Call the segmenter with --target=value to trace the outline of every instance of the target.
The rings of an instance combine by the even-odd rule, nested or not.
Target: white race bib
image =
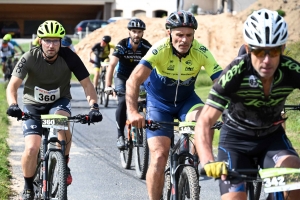
[[[34,91],[34,96],[35,100],[41,103],[52,103],[59,99],[60,97],[60,91],[59,87],[58,89],[48,91],[42,88],[35,86]]]

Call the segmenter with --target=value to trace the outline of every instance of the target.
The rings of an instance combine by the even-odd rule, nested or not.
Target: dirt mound
[[[257,10],[263,8],[274,10],[280,9],[286,12],[285,18],[288,24],[289,32],[289,42],[299,41],[300,37],[300,24],[298,20],[300,17],[300,3],[296,0],[290,0],[286,3],[281,0],[266,1],[264,0],[258,0],[247,9],[235,15],[222,14],[220,15],[200,15],[196,16],[199,25],[195,33],[195,38],[201,43],[208,47],[222,67],[226,67],[237,54],[239,47],[244,43],[242,33],[243,23],[247,17],[253,10]],[[89,71],[93,68],[92,64],[88,62],[88,56],[93,45],[101,40],[103,35],[110,35],[112,38],[112,43],[117,44],[122,39],[128,36],[128,31],[126,27],[128,22],[127,20],[120,20],[105,27],[97,30],[91,33],[79,42],[75,47],[79,55],[89,70]],[[165,18],[147,18],[141,18],[146,24],[146,30],[143,37],[148,40],[152,44],[167,36],[165,26]]]

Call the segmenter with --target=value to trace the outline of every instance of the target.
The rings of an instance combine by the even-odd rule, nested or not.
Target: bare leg
[[[170,147],[170,138],[163,136],[156,136],[158,137],[153,137],[148,139],[148,143],[151,157],[150,160],[149,168],[147,172],[146,179],[147,187],[149,198],[151,200],[160,200],[162,193],[164,182],[164,172],[167,161],[169,151]]]
[[[23,174],[24,177],[32,177],[34,176],[37,164],[37,157],[39,150],[41,142],[41,136],[37,135],[29,135],[25,137],[25,147],[24,152],[23,152],[21,161]]]

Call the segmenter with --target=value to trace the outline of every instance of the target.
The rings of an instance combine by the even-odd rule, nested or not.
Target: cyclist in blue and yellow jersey
[[[227,162],[229,169],[248,169],[253,167],[253,159],[257,158],[258,163],[261,168],[286,167],[291,168],[300,168],[300,161],[299,156],[289,140],[281,123],[285,121],[281,114],[287,97],[295,88],[300,89],[300,63],[287,56],[282,54],[284,50],[288,37],[288,29],[287,24],[283,18],[277,12],[266,9],[261,9],[252,13],[245,21],[243,27],[243,35],[246,46],[247,53],[234,59],[224,70],[210,92],[205,105],[198,119],[195,131],[196,148],[207,175],[216,178],[222,178],[219,182],[220,191],[222,200],[230,200],[234,199],[243,200],[247,200],[246,189],[246,184],[241,180],[234,183],[226,181],[227,168],[225,166]],[[220,133],[220,137],[218,147],[218,157],[215,162],[212,145],[213,135],[210,130],[214,123],[218,120],[221,115],[223,123]],[[285,192],[285,199],[295,200],[300,198],[300,190]]]
[[[6,40],[10,42],[8,43],[11,43],[14,47],[18,47],[22,54],[24,54],[24,52],[22,48],[16,41],[12,39],[12,35],[10,34],[6,34],[5,36],[4,34],[3,40]],[[11,51],[12,55],[12,57],[14,56],[16,49],[15,49]]]
[[[130,75],[141,59],[147,52],[150,49],[151,45],[147,40],[143,38],[144,31],[146,30],[146,24],[140,19],[136,18],[129,21],[127,27],[129,31],[129,36],[121,40],[117,45],[114,51],[109,64],[108,69],[106,76],[106,90],[111,87],[112,83],[112,78],[114,74],[114,79],[115,89],[117,92],[118,104],[115,115],[116,119],[118,135],[117,142],[117,147],[122,150],[125,146],[124,139],[124,130],[126,123],[127,116],[126,113],[126,107],[125,92],[127,88],[126,83]]]
[[[89,56],[89,60],[94,63],[94,76],[93,83],[95,88],[97,88],[99,77],[100,72],[100,68],[104,66],[101,66],[101,62],[104,62],[105,60],[109,60],[110,50],[115,48],[115,45],[111,43],[111,36],[106,35],[104,36],[103,36],[100,42],[95,44],[92,48]],[[94,54],[94,59],[91,58],[92,54]],[[97,92],[99,92],[98,90]]]
[[[128,118],[132,125],[140,128],[145,126],[145,119],[139,114],[138,109],[137,101],[139,93],[139,85],[143,83],[147,93],[147,119],[173,122],[175,117],[182,121],[191,121],[195,120],[201,111],[203,103],[194,90],[197,77],[203,66],[210,77],[214,81],[218,78],[222,71],[222,69],[208,49],[194,38],[195,31],[198,27],[198,23],[192,13],[184,11],[177,11],[170,14],[167,18],[165,26],[169,33],[169,37],[162,39],[154,45],[141,60],[132,73],[126,84],[126,97]],[[146,179],[149,198],[152,200],[157,200],[161,198],[162,191],[164,183],[164,172],[169,152],[171,140],[173,136],[173,131],[156,130],[155,131],[147,129],[147,138],[151,157]],[[173,125],[168,128],[173,129]]]
[[[23,104],[23,108],[24,112],[29,112],[35,115],[48,114],[57,114],[67,116],[71,116],[71,100],[72,98],[70,88],[71,88],[70,81],[73,73],[80,83],[84,90],[88,104],[90,120],[94,122],[102,121],[102,116],[99,111],[99,107],[97,103],[97,94],[89,78],[89,74],[85,66],[77,54],[68,48],[61,47],[61,40],[65,34],[65,30],[59,22],[52,20],[47,20],[38,27],[37,34],[40,46],[36,47],[25,53],[19,60],[13,71],[11,79],[7,87],[6,93],[8,105],[7,114],[10,116],[20,118],[22,117],[22,112],[18,105],[17,91],[24,79]],[[23,133],[25,140],[25,146],[21,162],[25,184],[21,199],[24,200],[34,200],[34,195],[33,184],[37,161],[37,156],[40,148],[42,132],[42,127],[40,122],[35,120],[30,119],[23,122]],[[66,140],[65,158],[67,166],[67,185],[71,184],[72,178],[68,164],[71,145],[71,134],[70,129],[58,132],[58,140]]]

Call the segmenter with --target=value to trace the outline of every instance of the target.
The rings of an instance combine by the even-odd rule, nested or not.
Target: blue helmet
[[[71,45],[72,43],[72,41],[70,37],[66,36],[65,35],[61,41],[62,46],[66,46],[67,47]]]

